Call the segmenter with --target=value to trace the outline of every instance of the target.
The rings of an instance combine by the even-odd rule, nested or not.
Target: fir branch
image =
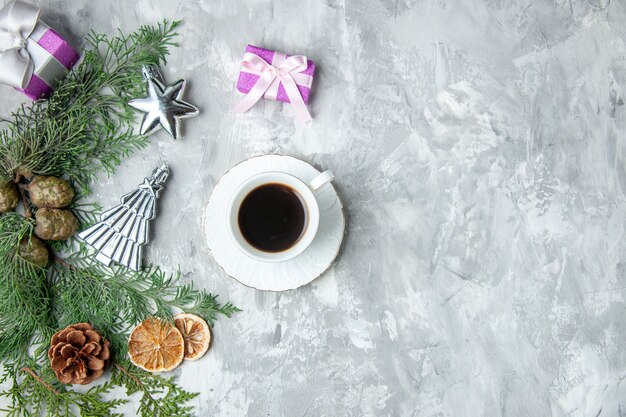
[[[35,266],[19,256],[19,243],[33,235],[34,220],[15,213],[0,215],[0,358],[5,370],[0,383],[12,382],[12,386],[0,394],[10,399],[10,405],[1,411],[11,417],[34,416],[120,416],[115,411],[126,400],[109,400],[105,398],[116,386],[124,386],[129,394],[141,392],[138,414],[142,416],[188,416],[192,408],[186,403],[197,395],[180,389],[171,380],[144,372],[123,361],[114,367],[111,380],[81,393],[58,383],[46,357],[51,335],[58,329],[77,322],[88,321],[109,340],[118,360],[126,355],[128,330],[146,317],[154,315],[169,318],[178,309],[203,316],[212,325],[219,314],[229,317],[239,309],[228,303],[221,305],[216,296],[188,285],[179,285],[179,274],[169,275],[154,267],[136,274],[120,267],[108,269],[92,263],[84,245],[75,246],[75,242],[47,242],[56,253],[71,253],[66,260],[55,256],[52,266],[46,270]],[[157,26],[144,26],[131,35],[119,34],[113,38],[93,33],[86,39],[92,48],[84,51],[82,61],[57,87],[49,100],[21,106],[4,123],[5,128],[0,131],[0,180],[21,183],[23,178],[38,175],[66,176],[82,197],[90,193],[90,184],[101,170],[111,174],[123,158],[148,144],[147,138],[133,132],[135,115],[127,103],[130,98],[142,95],[144,87],[140,70],[143,65],[162,65],[165,61],[179,22],[165,23]],[[83,228],[95,221],[101,207],[74,203],[70,206]]]
[[[223,315],[229,318],[234,314],[243,311],[230,303],[220,304],[217,300],[217,295],[212,294],[202,290],[195,290],[192,285],[184,285],[177,288],[177,295],[170,301],[170,305],[188,313],[192,313],[204,318],[212,328],[219,314]]]
[[[109,268],[93,264],[84,247],[62,262],[57,261],[50,269],[49,288],[51,293],[54,318],[61,328],[73,323],[85,321],[89,322],[109,339],[119,357],[123,357],[126,351],[126,336],[132,327],[149,316],[156,316],[171,320],[175,311],[191,312],[202,317],[212,326],[220,313],[228,318],[239,309],[230,303],[220,304],[216,295],[200,290],[189,284],[179,285],[180,274],[166,274],[157,267],[148,268],[140,272],[134,272],[118,266]]]
[[[52,393],[56,395],[60,395],[60,392],[51,385],[45,381],[34,372],[31,368],[27,367],[24,367],[19,370],[21,371],[28,374]]]
[[[50,319],[49,295],[46,285],[46,271],[31,264],[20,257],[17,252],[20,241],[29,238],[33,227],[32,221],[24,218],[14,212],[0,216],[0,360],[14,359],[23,354],[36,336],[36,340],[42,340],[50,336],[53,330],[53,325]]]
[[[111,174],[124,157],[148,145],[147,137],[133,133],[135,115],[128,104],[130,98],[141,95],[144,88],[141,72],[142,65],[160,65],[164,63],[170,46],[175,45],[173,41],[179,21],[153,26],[143,26],[137,32],[127,36],[120,33],[113,38],[93,33],[86,39],[92,47],[83,53],[83,61],[61,81],[49,99],[22,106],[13,113],[6,129],[0,132],[0,178],[11,178],[18,171],[42,175],[69,176],[82,195],[89,193],[89,184],[102,169]]]
[[[75,203],[70,206],[72,212],[79,222],[79,229],[82,230],[92,225],[99,220],[99,215],[101,214],[102,206],[97,203]]]
[[[198,395],[197,393],[190,393],[183,390],[173,383],[172,378],[167,379],[154,374],[151,374],[133,366],[127,361],[116,363],[111,381],[117,385],[125,386],[127,395],[132,395],[138,392],[141,394],[137,415],[143,417],[189,417],[193,408],[186,404]]]
[[[50,369],[44,369],[41,374],[37,374],[33,368],[29,367],[18,368],[13,364],[4,366],[4,374],[2,382],[10,380],[12,384],[11,388],[0,393],[0,397],[9,397],[12,403],[5,409],[0,409],[8,417],[21,417],[42,415],[45,410],[46,416],[55,417],[85,416],[100,417],[122,417],[122,414],[114,412],[119,407],[128,401],[123,399],[111,400],[106,399],[105,395],[110,393],[117,384],[111,381],[92,387],[84,393],[79,393],[58,384],[54,378],[54,375]]]

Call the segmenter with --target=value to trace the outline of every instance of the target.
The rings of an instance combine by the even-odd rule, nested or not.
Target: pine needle
[[[183,391],[171,380],[147,373],[131,365],[126,359],[128,334],[132,327],[148,316],[158,316],[169,319],[179,310],[196,313],[212,325],[219,315],[228,317],[240,310],[230,303],[220,304],[216,296],[188,285],[179,284],[179,274],[166,274],[156,266],[137,273],[121,267],[107,268],[93,262],[87,253],[87,248],[71,239],[64,242],[47,242],[53,253],[70,253],[64,260],[56,254],[50,267],[40,268],[19,257],[19,243],[33,236],[34,220],[16,213],[0,214],[0,361],[5,369],[0,383],[11,383],[11,388],[0,393],[0,397],[8,397],[10,406],[0,411],[10,417],[37,416],[121,416],[116,409],[127,400],[109,400],[107,396],[117,387],[124,387],[128,394],[141,393],[137,414],[141,416],[184,417],[191,415],[191,407],[186,404],[198,394]],[[90,48],[83,52],[83,60],[57,87],[50,98],[21,106],[6,120],[0,120],[5,127],[0,132],[0,180],[16,182],[30,175],[49,175],[68,178],[77,190],[79,198],[90,194],[90,183],[103,172],[111,174],[124,158],[147,145],[149,139],[134,132],[135,115],[127,103],[130,99],[144,94],[141,66],[164,64],[174,40],[179,21],[152,26],[143,26],[131,35],[118,34],[114,37],[92,33],[86,38]],[[82,321],[89,322],[111,342],[114,363],[110,381],[94,385],[81,394],[58,382],[49,364],[47,352],[52,334],[61,328]],[[101,207],[74,201],[70,207],[83,229],[96,221]]]
[[[176,21],[155,26],[142,26],[137,32],[127,36],[120,34],[112,39],[105,35],[93,33],[86,38],[90,48],[84,51],[81,63],[60,82],[49,99],[22,106],[12,114],[12,118],[5,121],[8,126],[0,134],[0,177],[6,179],[13,178],[16,172],[69,177],[83,196],[89,193],[89,185],[102,170],[111,174],[120,161],[136,150],[144,148],[148,142],[147,137],[133,133],[135,115],[127,102],[132,98],[143,95],[145,88],[141,71],[143,65],[160,65],[164,63],[180,22]]]

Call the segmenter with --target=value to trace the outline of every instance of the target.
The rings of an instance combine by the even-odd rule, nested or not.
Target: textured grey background
[[[113,33],[118,27],[125,31],[166,18],[184,18],[177,49],[165,71],[166,78],[184,77],[191,83],[188,98],[202,109],[202,116],[185,123],[186,139],[176,143],[159,133],[148,149],[127,160],[114,178],[103,178],[95,198],[105,206],[112,205],[160,161],[170,162],[174,173],[162,198],[148,257],[173,272],[179,265],[186,278],[245,308],[245,312],[216,324],[213,348],[201,362],[184,365],[175,372],[184,387],[202,392],[195,404],[204,416],[560,416],[609,417],[626,415],[625,225],[626,191],[623,90],[626,85],[626,1],[616,0],[298,1],[55,0],[41,2],[46,20],[78,42],[90,30]],[[214,184],[229,167],[248,157],[267,153],[288,153],[335,172],[348,219],[348,232],[342,254],[330,272],[305,288],[280,294],[257,292],[223,275],[208,252],[200,219]],[[239,62],[247,43],[305,55],[319,63],[311,109],[315,121],[306,125],[294,121],[289,106],[265,101],[243,116],[228,112],[241,96],[234,89]],[[7,114],[22,98],[3,86],[0,113]]]

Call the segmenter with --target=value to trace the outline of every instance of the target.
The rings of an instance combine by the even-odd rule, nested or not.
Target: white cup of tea
[[[335,178],[331,171],[325,171],[307,183],[293,175],[283,172],[272,171],[258,174],[250,178],[240,185],[231,198],[227,212],[227,223],[230,236],[241,251],[253,259],[266,262],[283,262],[294,258],[299,255],[313,242],[318,230],[320,218],[320,211],[315,193]]]

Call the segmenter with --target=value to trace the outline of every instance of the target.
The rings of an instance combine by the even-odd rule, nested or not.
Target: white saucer
[[[281,291],[297,288],[310,282],[319,276],[330,267],[338,253],[344,236],[345,221],[341,202],[331,183],[317,193],[320,210],[320,222],[317,234],[313,242],[302,254],[288,261],[276,263],[258,261],[244,254],[233,242],[227,229],[227,209],[231,195],[245,180],[259,173],[270,171],[284,171],[308,182],[317,176],[320,172],[309,164],[293,157],[278,155],[268,155],[251,158],[238,164],[225,174],[215,186],[204,214],[204,228],[207,241],[214,258],[227,274],[243,284],[260,290]]]

